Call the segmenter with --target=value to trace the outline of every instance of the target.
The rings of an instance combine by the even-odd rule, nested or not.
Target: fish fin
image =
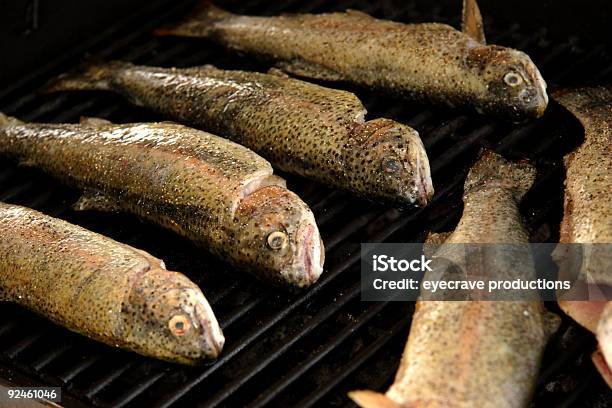
[[[424,255],[428,257],[432,257],[442,244],[448,240],[451,235],[452,235],[453,231],[449,231],[447,232],[441,232],[439,233],[429,232],[426,239],[424,243],[423,250]]]
[[[482,44],[486,44],[482,17],[476,0],[463,0],[462,21],[462,32],[463,32]]]
[[[596,336],[604,359],[609,370],[609,366],[612,361],[612,302],[607,302],[603,310],[598,322]]]
[[[372,391],[368,390],[358,390],[349,392],[348,395],[356,404],[363,408],[401,408],[401,405],[387,397],[386,395]]]
[[[290,76],[285,72],[280,69],[275,67],[271,67],[267,72],[267,74],[284,78],[290,78]]]
[[[489,185],[497,185],[511,192],[517,201],[520,201],[525,194],[531,187],[535,181],[536,173],[535,167],[525,161],[517,162],[508,161],[498,154],[487,149],[483,149],[480,154],[479,158],[469,171],[464,187],[464,192],[466,193],[473,189],[477,189]]]
[[[91,117],[81,116],[79,122],[82,125],[89,127],[94,127],[94,128],[102,126],[110,125],[114,124],[112,122],[106,119]]]
[[[153,34],[157,36],[201,37],[208,37],[212,32],[216,23],[234,15],[214,5],[209,0],[200,0],[190,14],[183,20],[178,23],[163,26],[154,30]]]
[[[345,13],[350,16],[353,17],[364,18],[373,19],[373,17],[366,13],[362,11],[353,9],[346,9]]]
[[[277,67],[286,72],[299,76],[330,81],[338,81],[343,78],[337,73],[329,69],[317,64],[313,64],[302,60],[295,59],[288,62],[281,62],[277,63]]]
[[[447,232],[442,232],[438,233],[430,232],[427,237],[424,243],[436,245],[441,244],[442,244],[452,235],[453,231],[449,231]]]
[[[17,125],[25,123],[13,117],[6,115],[1,112],[0,113],[0,127],[4,126]]]
[[[34,160],[30,159],[26,159],[18,162],[17,166],[19,167],[28,168],[33,168],[37,167],[36,163]]]
[[[145,251],[131,246],[126,244],[122,244],[125,248],[145,257],[151,264],[154,267],[161,268],[159,269],[167,270],[164,261],[155,257],[149,253]]]
[[[592,360],[597,370],[600,374],[608,386],[612,389],[612,371],[609,366],[604,357],[599,347],[592,355]]]
[[[128,62],[112,61],[105,63],[86,63],[74,71],[62,74],[57,77],[52,79],[45,84],[39,91],[44,94],[61,91],[78,90],[111,90],[111,85],[110,80],[117,70],[132,66]]]
[[[87,211],[92,210],[106,212],[116,212],[120,210],[120,207],[112,200],[108,198],[101,193],[93,191],[86,191],[77,201],[73,206],[74,210],[79,211]]]

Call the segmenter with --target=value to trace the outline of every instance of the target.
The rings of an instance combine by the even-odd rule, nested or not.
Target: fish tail
[[[1,127],[18,124],[24,123],[15,118],[4,114],[5,113],[0,112],[0,127]]]
[[[118,70],[131,65],[130,63],[116,61],[105,63],[88,63],[83,65],[75,71],[68,72],[50,80],[41,90],[42,93],[49,93],[61,91],[76,90],[111,90],[111,84],[110,79],[115,75]]]
[[[535,181],[536,173],[535,167],[525,161],[515,162],[508,161],[498,154],[488,150],[484,149],[476,163],[471,168],[466,180],[464,190],[466,192],[487,185],[496,185],[506,189],[512,193],[516,200],[520,200],[531,187]]]
[[[606,361],[599,347],[592,355],[592,360],[597,370],[600,374],[609,387],[612,388],[612,371],[610,367]]]
[[[208,37],[214,28],[215,23],[234,15],[214,5],[209,0],[200,0],[191,13],[183,20],[176,24],[167,25],[154,30],[154,35],[161,36],[199,37]]]
[[[386,395],[372,391],[368,390],[358,390],[349,392],[348,395],[356,404],[363,408],[400,408],[401,405],[387,397]]]

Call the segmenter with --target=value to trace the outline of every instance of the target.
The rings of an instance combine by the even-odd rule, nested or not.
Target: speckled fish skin
[[[564,214],[561,226],[560,243],[612,243],[612,208],[610,204],[610,195],[612,188],[612,87],[596,87],[592,88],[576,88],[556,91],[553,95],[554,99],[567,109],[580,121],[584,128],[584,143],[564,158],[566,170]],[[612,364],[612,309],[610,302],[600,301],[589,302],[581,301],[560,301],[559,305],[567,314],[591,331],[596,333],[604,356],[608,364]],[[602,252],[607,248],[596,246],[588,250],[580,271],[600,286],[612,287],[612,273],[609,269],[611,254]],[[607,308],[606,318],[599,318]]]
[[[365,109],[359,99],[352,93],[327,88],[279,75],[250,72],[220,70],[210,66],[181,69],[171,69],[137,66],[126,63],[116,62],[87,68],[83,72],[63,76],[47,85],[47,91],[77,89],[105,89],[120,93],[136,104],[147,106],[176,120],[221,135],[250,148],[270,160],[277,168],[349,191],[365,198],[398,204],[424,206],[432,197],[433,189],[427,155],[417,132],[409,127],[388,119],[377,119],[364,122]]]
[[[36,166],[71,185],[86,190],[84,197],[76,205],[77,209],[119,210],[132,213],[143,219],[167,228],[195,242],[240,269],[253,273],[262,279],[285,285],[307,286],[316,281],[322,271],[324,250],[312,212],[298,196],[284,188],[284,180],[274,175],[268,162],[247,148],[208,133],[169,122],[140,124],[115,124],[99,120],[89,120],[84,124],[22,124],[13,119],[0,117],[0,151],[27,165]]]
[[[384,395],[370,391],[356,391],[349,394],[361,407],[441,407],[528,407],[537,377],[541,356],[549,337],[559,325],[559,317],[546,311],[541,302],[519,301],[418,301],[408,339],[394,383]],[[493,243],[528,244],[528,235],[522,223],[518,207],[522,197],[535,180],[535,169],[527,164],[509,162],[491,152],[485,152],[471,170],[465,184],[463,215],[455,231],[448,236],[445,243]]]
[[[366,87],[404,96],[419,101],[455,107],[467,107],[483,113],[519,120],[541,117],[547,106],[546,84],[537,68],[528,55],[520,51],[495,45],[485,45],[448,25],[435,23],[408,24],[376,19],[364,13],[351,10],[342,13],[283,15],[275,17],[240,16],[229,13],[204,2],[184,23],[158,30],[158,34],[208,38],[238,51],[259,55],[278,62],[277,66],[288,72],[307,77],[351,82]]]
[[[144,252],[58,219],[24,207],[0,203],[0,300],[14,302],[34,311],[71,330],[112,346],[129,350],[151,357],[184,364],[196,364],[207,358],[216,358],[223,347],[224,337],[210,306],[198,286],[180,273],[167,271],[162,261]],[[177,332],[171,328],[171,323],[182,322],[184,331]]]

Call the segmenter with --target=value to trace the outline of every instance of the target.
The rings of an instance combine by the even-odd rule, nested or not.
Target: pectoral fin
[[[350,391],[348,395],[356,404],[363,408],[400,408],[400,405],[383,394],[372,391],[366,390]]]
[[[442,244],[452,235],[453,231],[449,231],[447,232],[442,232],[438,233],[432,232],[429,233],[426,239],[426,243],[429,244],[436,245],[440,245]]]
[[[359,10],[353,9],[348,9],[344,12],[346,12],[346,14],[352,17],[362,18],[373,19],[373,17],[366,13]]]
[[[271,67],[267,72],[267,74],[277,76],[283,78],[290,78],[290,76],[285,72],[278,68],[274,67]]]
[[[485,37],[482,17],[478,6],[476,0],[463,0],[462,27],[463,32],[482,44],[486,43]]]
[[[85,211],[92,210],[106,212],[115,212],[120,211],[119,206],[114,202],[116,201],[111,200],[102,194],[98,192],[92,191],[88,191],[83,194],[73,206],[74,210],[79,211]]]
[[[612,372],[603,355],[599,347],[592,355],[592,360],[597,370],[600,374],[609,387],[612,388]]]
[[[81,116],[79,122],[81,125],[91,127],[97,127],[109,125],[114,124],[110,121],[105,119],[100,118],[90,117]]]
[[[25,159],[27,160],[22,160],[17,163],[18,167],[31,168],[37,167],[36,166],[36,164],[34,160],[30,159]]]
[[[338,81],[343,78],[337,73],[327,68],[317,64],[313,64],[299,59],[296,59],[289,62],[280,62],[276,65],[282,70],[298,76],[331,81]]]

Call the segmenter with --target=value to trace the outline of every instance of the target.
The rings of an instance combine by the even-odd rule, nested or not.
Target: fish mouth
[[[523,90],[528,94],[526,95],[532,94],[532,101],[525,106],[525,109],[528,116],[535,119],[539,118],[544,115],[545,112],[548,105],[549,100],[547,92],[547,85],[540,73],[536,68],[533,77],[533,84],[531,90]]]
[[[202,333],[202,337],[200,343],[201,348],[205,357],[214,359],[218,357],[224,347],[225,339],[217,320],[210,306],[207,301],[205,301],[195,306],[195,312],[196,318],[201,327]]]
[[[547,108],[548,104],[548,97],[545,90],[541,94],[538,92],[535,97],[535,101],[531,104],[527,105],[525,110],[526,114],[529,118],[537,119],[543,116]]]
[[[322,273],[324,261],[324,248],[317,227],[310,222],[302,222],[296,233],[297,238],[296,242],[297,246],[297,251],[295,260],[292,266],[293,283],[301,287],[309,286],[316,282]]]
[[[415,204],[420,207],[426,206],[431,200],[434,194],[434,190],[433,186],[428,158],[421,143],[420,149],[414,149],[412,156],[413,156],[411,161],[409,156],[409,161],[413,162],[415,171],[414,179],[416,196],[415,199]]]

